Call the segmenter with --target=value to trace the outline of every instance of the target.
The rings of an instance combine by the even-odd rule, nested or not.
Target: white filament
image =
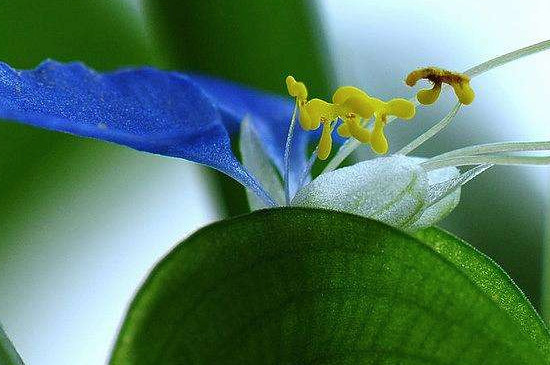
[[[290,177],[289,179],[290,171],[290,156],[292,147],[292,143],[295,129],[297,112],[298,105],[296,102],[293,112],[285,145],[284,160],[284,169],[283,178],[284,182],[285,202],[288,205],[290,202]]]
[[[421,163],[421,166],[428,171],[451,166],[461,166],[485,164],[504,165],[550,165],[550,156],[511,156],[489,155],[480,155],[478,156],[464,156],[438,160],[431,160]]]
[[[397,152],[397,154],[407,155],[428,140],[440,132],[448,126],[452,121],[458,112],[462,104],[459,101],[453,108],[446,116],[428,130]]]
[[[550,141],[541,141],[539,142],[505,142],[485,144],[466,147],[458,149],[433,157],[430,161],[446,159],[454,157],[469,156],[494,153],[511,152],[541,151],[550,151]]]

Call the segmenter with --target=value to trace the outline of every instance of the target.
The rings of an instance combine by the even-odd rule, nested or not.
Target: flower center
[[[337,132],[341,137],[354,139],[365,144],[370,144],[373,151],[379,154],[385,154],[388,150],[388,143],[384,130],[389,116],[406,120],[415,117],[415,105],[409,100],[398,98],[392,99],[386,102],[370,96],[364,91],[352,86],[344,86],[337,89],[332,98],[332,103],[316,98],[308,100],[308,91],[304,83],[296,81],[293,76],[287,76],[286,84],[289,95],[296,99],[296,107],[299,111],[299,121],[302,128],[308,131],[317,130],[322,123],[323,127],[317,150],[318,159],[324,160],[328,158],[332,149],[332,132],[340,121],[341,123],[337,128]],[[413,86],[421,79],[427,79],[433,83],[433,88],[425,90],[420,90],[417,94],[417,98],[420,103],[426,105],[434,103],[439,97],[443,83],[450,85],[462,104],[470,104],[474,100],[475,94],[469,83],[471,79],[467,75],[434,67],[427,67],[410,72],[405,81],[407,85]],[[374,116],[374,122],[371,130],[367,126]]]
[[[403,99],[393,99],[387,102],[370,96],[364,91],[352,86],[346,86],[338,88],[332,98],[332,103],[319,99],[307,100],[308,94],[307,89],[302,82],[298,82],[291,76],[287,76],[286,82],[289,94],[295,98],[299,111],[299,122],[303,129],[309,131],[318,129],[322,123],[323,127],[318,146],[318,158],[324,160],[329,156],[332,148],[332,133],[337,124],[341,122],[336,133],[345,138],[352,137],[365,144],[370,144],[372,149],[377,153],[384,154],[388,151],[388,143],[384,133],[387,116],[392,115],[402,119],[411,119],[415,114],[415,107],[410,101]],[[374,125],[372,129],[368,129],[366,123],[374,116]]]

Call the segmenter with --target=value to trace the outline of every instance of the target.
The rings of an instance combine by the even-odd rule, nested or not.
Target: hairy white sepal
[[[436,202],[430,202],[431,187],[459,176],[459,171],[454,167],[427,172],[419,165],[424,159],[399,155],[395,155],[361,162],[352,166],[341,168],[319,176],[299,191],[292,201],[291,205],[298,206],[323,208],[352,213],[381,221],[396,227],[410,232],[430,226],[447,215],[458,203],[460,195],[460,185],[446,196]]]
[[[266,191],[278,205],[284,205],[285,200],[283,187],[278,174],[270,159],[265,152],[258,136],[250,121],[246,118],[241,122],[240,135],[240,150],[242,158],[242,162],[245,167],[261,184]],[[268,207],[251,189],[246,189],[249,204],[252,211]]]

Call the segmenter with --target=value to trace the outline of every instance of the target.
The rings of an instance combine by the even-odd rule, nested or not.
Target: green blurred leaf
[[[98,0],[93,2],[86,0],[19,0],[3,2],[0,16],[0,59],[18,68],[32,68],[45,58],[52,58],[62,61],[81,60],[98,69],[113,68],[122,65],[147,63],[153,60],[144,29],[140,24],[137,12],[132,11],[127,1]]]
[[[550,336],[534,310],[522,294],[498,266],[463,242],[435,228],[419,233],[419,240],[383,224],[356,216],[328,211],[290,208],[263,211],[216,223],[200,230],[174,249],[153,271],[131,305],[117,342],[111,364],[178,364],[185,363],[216,364],[390,363],[535,364],[549,363]]]
[[[320,26],[315,2],[278,0],[270,1],[244,0],[235,1],[171,0],[146,0],[144,4],[146,12],[163,53],[167,67],[206,73],[278,93],[286,93],[284,79],[289,73],[306,82],[312,95],[328,98],[332,76],[327,56],[325,36]],[[231,216],[248,211],[244,189],[234,181],[216,173],[218,177],[216,187],[221,193],[227,214]]]
[[[4,331],[0,324],[0,365],[23,365],[23,362]]]

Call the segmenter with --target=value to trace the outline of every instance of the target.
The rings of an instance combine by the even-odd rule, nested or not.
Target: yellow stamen
[[[350,131],[349,128],[349,123],[342,123],[337,129],[337,134],[344,138],[348,138],[352,136]]]
[[[421,79],[426,79],[432,82],[434,86],[432,89],[420,90],[417,94],[417,98],[420,103],[426,105],[433,104],[438,98],[441,90],[442,82],[452,86],[459,101],[463,104],[467,105],[473,102],[475,94],[469,83],[471,79],[467,75],[434,67],[428,67],[412,71],[406,78],[405,83],[409,86],[413,86]]]
[[[308,93],[307,89],[304,83],[300,82],[297,82],[293,76],[287,76],[285,81],[289,95],[296,99],[296,103],[299,109],[299,117],[298,119],[301,126],[304,130],[308,130],[317,129],[312,127],[312,121],[305,107],[307,101]]]
[[[304,83],[296,81],[293,76],[287,76],[286,80],[286,84],[288,91],[291,96],[301,100],[307,100],[308,94],[307,89]]]
[[[337,107],[333,104],[324,101],[320,99],[312,99],[304,106],[311,120],[310,126],[311,126],[310,130],[314,130],[318,128],[321,122],[330,122],[335,121],[338,117],[337,111]]]
[[[390,100],[386,104],[387,115],[393,115],[399,118],[407,120],[413,118],[415,114],[415,108],[413,104],[409,101],[405,99],[399,98]]]
[[[373,101],[373,99],[367,96],[351,96],[343,101],[340,105],[340,109],[338,112],[339,115],[345,117],[351,113],[365,119],[369,120],[375,111],[375,104]]]
[[[353,115],[346,118],[342,126],[346,126],[349,132],[350,136],[352,136],[359,141],[363,143],[370,143],[371,137],[371,133],[368,129],[361,126],[360,123],[360,119]],[[343,135],[339,133],[341,136]]]
[[[469,82],[460,82],[462,83],[454,84],[452,85],[453,89],[459,100],[462,104],[468,105],[472,103],[474,99],[475,95],[474,91],[473,90],[469,84]]]
[[[442,85],[441,82],[437,82],[439,83],[435,83],[432,89],[425,89],[418,91],[417,96],[418,101],[422,104],[425,105],[429,105],[434,103],[438,98],[440,94]]]
[[[371,146],[374,151],[379,154],[383,154],[387,153],[389,146],[386,138],[384,132],[384,127],[386,123],[386,119],[385,116],[379,116],[377,115],[375,119],[375,123],[372,134],[371,142]]]
[[[370,143],[370,131],[362,126],[361,125],[361,119],[368,120],[371,118],[374,112],[374,102],[367,94],[360,90],[353,87],[344,87],[338,89],[334,95],[332,100],[336,103],[340,102],[338,113],[343,122],[337,131],[339,135],[346,138],[353,137],[363,143]],[[347,88],[347,91],[353,91],[344,96],[342,90]]]
[[[333,95],[331,103],[318,99],[307,100],[308,93],[304,84],[295,80],[292,76],[287,76],[286,81],[289,94],[295,98],[300,111],[299,121],[304,130],[317,130],[322,123],[323,128],[318,147],[318,156],[322,161],[329,156],[332,148],[332,132],[336,123],[341,119],[342,123],[337,129],[337,133],[344,138],[352,137],[365,144],[371,144],[371,148],[376,152],[382,154],[388,152],[388,143],[383,130],[385,126],[387,116],[392,115],[402,119],[411,119],[415,114],[415,106],[406,99],[393,99],[387,102],[372,97],[362,90],[351,86],[339,87]],[[367,121],[371,119],[374,114],[375,122],[372,131],[362,124],[362,120]]]
[[[332,100],[333,98],[333,103],[338,104],[342,104],[348,99],[351,97],[370,97],[367,93],[362,90],[352,86],[342,86],[337,89],[333,95]]]
[[[321,136],[318,147],[318,158],[321,160],[326,160],[330,154],[332,147],[332,129],[329,121],[323,123],[323,128]]]

